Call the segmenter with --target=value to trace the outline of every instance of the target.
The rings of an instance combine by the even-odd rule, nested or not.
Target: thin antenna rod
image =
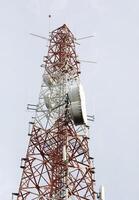
[[[88,63],[92,63],[96,64],[98,62],[94,61],[88,61],[84,60],[80,60],[78,61]]]
[[[48,15],[49,19],[49,24],[48,29],[50,35],[51,29],[51,14]]]
[[[78,40],[88,39],[96,36],[94,36],[94,35],[90,35],[90,36],[79,38],[75,39]]]
[[[43,36],[42,36],[32,33],[29,34],[36,37],[38,37],[45,40],[49,40],[49,39]]]

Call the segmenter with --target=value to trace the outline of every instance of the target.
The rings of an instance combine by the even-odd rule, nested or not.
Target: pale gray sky
[[[95,157],[97,190],[100,184],[104,184],[106,191],[106,200],[125,200],[138,199],[139,193],[139,186],[138,182],[139,176],[139,161],[138,157],[139,147],[139,54],[139,4],[137,0],[130,1],[126,0],[121,1],[105,0],[26,0],[22,1],[16,0],[11,1],[7,0],[1,1],[0,8],[0,64],[1,68],[0,77],[0,85],[1,97],[0,102],[1,114],[0,119],[1,123],[0,130],[0,156],[1,160],[0,169],[0,199],[7,200],[11,199],[11,193],[18,191],[19,184],[21,177],[20,158],[25,156],[28,143],[28,138],[27,134],[28,126],[28,122],[31,118],[32,114],[26,111],[26,107],[27,103],[36,103],[38,98],[41,81],[42,70],[39,66],[42,64],[43,56],[47,51],[45,41],[33,37],[28,34],[31,32],[46,36],[48,36],[48,30],[49,26],[48,19],[48,15],[52,14],[51,25],[52,30],[66,23],[77,38],[93,34],[97,35],[94,39],[84,40],[78,48],[78,52],[80,59],[89,60],[97,60],[97,65],[82,63],[81,67],[82,71],[82,83],[86,91],[87,107],[90,114],[95,114],[96,119],[90,131],[91,142],[90,149],[91,155]]]

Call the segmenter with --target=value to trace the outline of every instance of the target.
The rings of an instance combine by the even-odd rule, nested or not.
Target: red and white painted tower
[[[65,24],[63,26],[51,32],[47,56],[44,57],[44,63],[43,65],[44,69],[43,80],[39,97],[38,105],[30,107],[36,111],[34,120],[31,124],[30,140],[25,158],[22,158],[22,165],[23,171],[18,193],[13,193],[16,197],[17,200],[91,200],[96,200],[96,193],[94,189],[94,184],[95,180],[94,175],[94,167],[92,162],[92,158],[89,154],[88,140],[89,142],[88,132],[87,117],[85,107],[85,101],[83,89],[80,82],[80,63],[78,60],[75,49],[75,37]]]

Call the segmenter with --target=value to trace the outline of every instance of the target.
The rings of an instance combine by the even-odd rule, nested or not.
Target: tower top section
[[[44,57],[44,60],[45,68],[47,72],[55,81],[62,77],[66,75],[68,75],[69,79],[72,79],[78,77],[80,72],[79,67],[79,62],[77,58],[77,55],[75,51],[75,38],[74,36],[67,26],[64,23],[64,25],[58,28],[51,32],[50,39],[47,56]]]

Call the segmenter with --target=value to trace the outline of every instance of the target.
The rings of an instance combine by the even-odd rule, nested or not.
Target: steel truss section
[[[95,200],[96,194],[94,190],[95,179],[94,176],[94,168],[90,155],[89,157],[88,136],[88,127],[85,125],[75,126],[70,114],[69,107],[70,103],[68,97],[68,92],[72,84],[75,83],[79,84],[80,80],[79,76],[80,72],[79,64],[75,50],[75,39],[73,35],[66,25],[63,26],[55,30],[51,33],[49,47],[47,56],[44,57],[44,68],[43,81],[39,97],[39,101],[35,108],[36,113],[32,126],[32,130],[30,134],[30,139],[27,152],[26,157],[22,159],[23,163],[22,164],[23,171],[20,184],[19,191],[17,194],[17,200],[91,200]]]

